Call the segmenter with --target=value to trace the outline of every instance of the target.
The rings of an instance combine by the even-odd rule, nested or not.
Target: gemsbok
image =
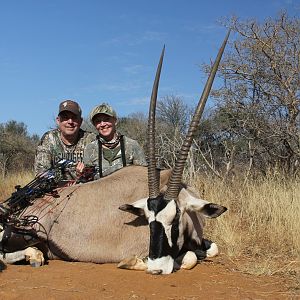
[[[168,170],[159,171],[156,167],[155,148],[155,111],[159,81],[164,53],[163,49],[158,66],[152,92],[149,111],[148,128],[148,167],[128,166],[108,176],[95,181],[59,189],[56,197],[48,196],[36,199],[33,204],[24,211],[21,218],[28,218],[28,234],[20,235],[13,234],[3,249],[0,243],[0,251],[9,252],[4,256],[2,252],[3,260],[8,263],[25,258],[29,260],[32,265],[43,265],[44,259],[40,249],[47,259],[59,259],[84,262],[107,263],[122,262],[119,266],[123,268],[134,269],[142,269],[152,274],[168,274],[179,267],[190,268],[196,264],[198,259],[208,256],[214,256],[218,252],[216,244],[207,242],[203,237],[204,219],[217,217],[226,211],[225,207],[201,199],[193,188],[182,183],[182,175],[187,157],[216,73],[229,35],[229,31],[216,58],[174,167],[172,171]],[[37,246],[40,250],[34,249],[33,245]],[[3,230],[0,234],[0,241],[3,234]]]

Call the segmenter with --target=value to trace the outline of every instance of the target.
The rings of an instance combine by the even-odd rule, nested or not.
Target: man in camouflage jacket
[[[82,160],[83,162],[84,149],[86,145],[96,138],[96,134],[84,131],[80,127],[82,123],[81,109],[77,102],[70,100],[65,100],[59,104],[59,112],[56,119],[57,129],[51,130],[44,134],[37,148],[34,167],[36,174],[39,174],[54,166],[59,160],[64,159],[71,160],[75,162],[79,168],[83,165]],[[63,179],[66,180],[76,179],[76,170],[74,169],[63,174]]]
[[[90,114],[90,120],[99,133],[96,139],[85,147],[83,160],[84,166],[92,166],[96,167],[97,172],[95,179],[106,176],[127,165],[139,165],[146,166],[147,164],[145,156],[142,148],[137,141],[120,134],[116,129],[117,121],[117,117],[116,113],[112,107],[105,103],[95,107]]]

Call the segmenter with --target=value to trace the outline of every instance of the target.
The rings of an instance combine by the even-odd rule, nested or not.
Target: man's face
[[[81,118],[73,113],[68,111],[64,111],[60,113],[56,119],[56,121],[57,125],[63,136],[75,136],[78,134],[80,127],[82,123],[82,118]]]
[[[99,133],[105,140],[109,141],[114,138],[114,136],[116,132],[116,126],[117,122],[116,118],[110,116],[105,114],[97,114],[93,119],[93,123]]]

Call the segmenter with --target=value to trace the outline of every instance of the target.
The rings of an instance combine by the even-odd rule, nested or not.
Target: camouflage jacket
[[[123,167],[122,157],[120,143],[118,144],[115,149],[109,150],[111,149],[102,148],[102,171],[104,177],[114,172]],[[142,148],[137,141],[129,138],[123,135],[124,140],[124,144],[126,161],[126,165],[136,165],[147,166],[145,155]],[[98,140],[94,140],[93,142],[87,145],[84,151],[84,155],[83,160],[85,166],[92,166],[96,167],[96,170],[99,170],[98,147]],[[99,179],[99,173],[97,173],[94,179]]]
[[[83,161],[84,151],[85,146],[95,139],[96,135],[94,133],[83,131],[85,130],[80,129],[79,134],[79,138],[78,142],[74,145],[69,146],[63,143],[60,137],[60,132],[58,129],[54,129],[45,133],[41,139],[36,151],[35,161],[34,166],[36,174],[40,173],[48,169],[53,167],[59,160],[64,159],[71,160],[75,162]],[[76,174],[74,170],[68,174],[64,174],[64,180],[74,179]]]

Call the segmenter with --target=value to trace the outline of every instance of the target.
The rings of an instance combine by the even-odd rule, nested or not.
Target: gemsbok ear
[[[212,203],[208,203],[207,205],[206,203],[200,211],[205,217],[210,218],[216,218],[218,217],[226,211],[227,211],[227,208],[223,206],[216,204]]]
[[[208,202],[208,201],[197,198],[190,196],[189,196],[186,201],[186,205],[185,206],[186,210],[201,213],[204,217],[211,218],[215,218],[219,216],[224,213],[227,209],[226,207],[216,204]]]
[[[143,198],[131,204],[125,204],[120,206],[119,209],[126,212],[131,213],[138,216],[143,216],[145,215],[145,211],[144,209],[147,204],[147,199],[145,198]]]

